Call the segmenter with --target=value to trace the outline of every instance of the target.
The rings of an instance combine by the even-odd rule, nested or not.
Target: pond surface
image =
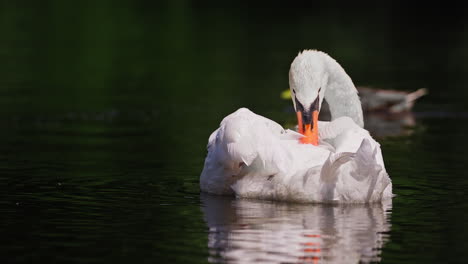
[[[468,257],[467,142],[468,128],[467,33],[463,29],[467,21],[461,13],[431,23],[440,10],[425,9],[427,17],[413,18],[405,6],[395,4],[370,10],[357,8],[354,13],[339,12],[327,5],[301,9],[273,4],[269,10],[252,6],[232,5],[228,10],[197,5],[186,1],[169,1],[160,5],[148,2],[106,1],[69,6],[61,1],[28,5],[20,1],[7,1],[1,4],[0,81],[0,229],[2,236],[2,263],[38,262],[61,263],[195,263],[218,262],[243,263],[355,263],[360,262],[407,263],[464,263]],[[226,115],[244,106],[289,128],[295,121],[290,102],[279,99],[280,92],[288,88],[288,68],[296,53],[304,47],[325,50],[341,63],[357,85],[408,90],[426,87],[430,93],[416,104],[414,113],[396,121],[376,116],[366,116],[367,127],[380,143],[396,196],[391,203],[359,206],[302,205],[239,199],[200,194],[198,181],[203,165],[208,137]]]

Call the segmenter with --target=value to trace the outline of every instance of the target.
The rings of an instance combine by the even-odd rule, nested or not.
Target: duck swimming
[[[269,119],[242,108],[224,118],[218,129],[213,132],[209,138],[207,148],[208,152],[200,179],[200,189],[205,192],[224,195],[230,194],[240,197],[299,202],[326,203],[365,203],[381,201],[392,198],[392,184],[385,168],[380,146],[363,127],[363,113],[357,91],[351,79],[337,62],[325,53],[313,50],[304,50],[293,60],[289,73],[289,81],[292,99],[298,122],[298,131],[286,130],[277,123]],[[331,122],[318,121],[318,114],[324,99],[328,102],[331,115]]]

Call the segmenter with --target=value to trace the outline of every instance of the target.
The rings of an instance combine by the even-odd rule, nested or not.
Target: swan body
[[[278,123],[258,115],[245,108],[241,108],[224,119],[219,128],[209,137],[208,152],[200,179],[201,190],[217,194],[234,194],[241,197],[303,202],[338,202],[361,203],[380,201],[392,197],[392,185],[384,166],[379,144],[363,129],[358,126],[348,117],[342,117],[330,122],[320,122],[321,131],[319,145],[301,144],[298,139],[303,136],[292,130],[284,130]]]
[[[295,96],[295,107],[306,113],[320,107],[324,97],[329,102],[333,121],[314,123],[314,129],[318,130],[318,144],[301,144],[300,139],[305,136],[293,130],[285,130],[282,126],[271,120],[256,114],[245,108],[240,109],[224,118],[218,129],[211,134],[207,147],[208,152],[200,179],[201,191],[217,194],[234,194],[239,197],[301,202],[350,203],[364,203],[381,201],[392,197],[392,183],[386,171],[379,144],[363,128],[362,112],[357,94],[351,80],[337,63],[324,53],[314,51],[303,56],[299,55],[292,64],[290,74],[290,86]],[[331,70],[323,63],[331,63],[332,67],[340,67]]]

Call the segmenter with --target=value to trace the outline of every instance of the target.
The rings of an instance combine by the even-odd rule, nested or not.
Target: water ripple
[[[209,228],[208,245],[210,256],[208,260],[213,263],[219,262],[238,263],[300,263],[309,262],[350,263],[379,261],[382,247],[388,239],[390,228],[389,219],[392,203],[365,205],[302,205],[228,198],[202,194],[201,198],[203,203],[202,209],[205,220]]]

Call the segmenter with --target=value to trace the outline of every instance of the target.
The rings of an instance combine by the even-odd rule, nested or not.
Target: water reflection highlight
[[[382,247],[387,240],[390,229],[390,220],[391,202],[366,205],[311,205],[279,203],[270,201],[248,200],[202,194],[201,199],[204,218],[209,228],[208,240],[209,256],[209,261],[213,263],[221,262],[238,263],[349,263],[379,261]]]

